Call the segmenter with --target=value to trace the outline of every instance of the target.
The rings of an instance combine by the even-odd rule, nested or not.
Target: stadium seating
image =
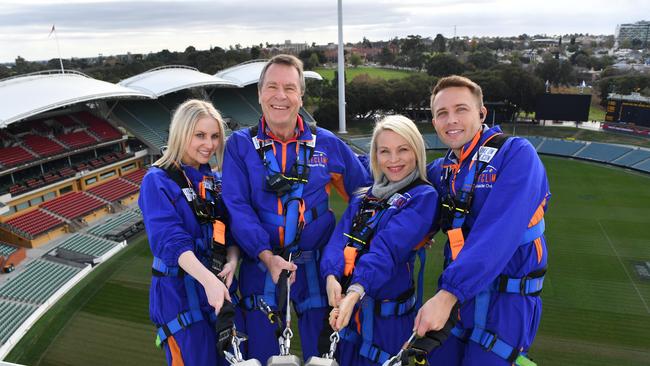
[[[145,174],[146,174],[147,170],[145,169],[138,169],[136,170],[128,173],[122,176],[122,178],[130,181],[136,184],[140,185]]]
[[[28,304],[14,302],[12,301],[0,300],[0,325],[0,345],[5,344],[17,328],[18,329],[23,322],[36,310],[37,306]]]
[[[134,226],[141,229],[143,227],[142,222],[142,217],[140,209],[136,208],[135,209],[127,210],[122,212],[116,216],[109,219],[103,223],[95,226],[88,231],[90,234],[101,237],[107,237],[105,236],[115,229],[127,225]]]
[[[371,137],[359,137],[357,138],[352,138],[350,139],[350,143],[360,149],[366,152],[368,152],[370,148]]]
[[[257,103],[253,104],[242,95],[239,90],[235,90],[231,88],[215,88],[211,98],[214,105],[222,114],[224,118],[228,117],[235,121],[240,126],[251,126],[257,123],[261,113],[255,106],[260,106]]]
[[[534,136],[521,136],[527,139],[531,144],[536,150],[543,141],[543,138]]]
[[[36,304],[41,304],[79,272],[81,268],[69,266],[64,264],[42,259],[36,259],[26,265],[25,269],[15,277],[0,285],[0,298]]]
[[[64,224],[64,221],[47,213],[42,210],[39,209],[20,215],[9,220],[2,225],[14,232],[22,236],[29,238],[33,238],[36,236],[63,224]]]
[[[55,116],[56,121],[60,124],[65,128],[73,128],[78,126],[78,123],[68,115],[61,115],[56,117]]]
[[[425,144],[426,149],[446,149],[447,147],[440,140],[436,134],[424,134],[423,137]]]
[[[74,114],[74,117],[87,125],[89,130],[97,137],[102,141],[109,141],[121,138],[122,136],[120,132],[118,131],[106,121],[86,111]]]
[[[105,203],[98,199],[91,196],[84,192],[72,192],[42,204],[41,208],[45,209],[65,218],[71,220],[81,217],[105,205]]]
[[[0,257],[8,257],[16,251],[18,251],[16,247],[0,241]]]
[[[569,141],[556,139],[552,139],[546,138],[541,145],[539,145],[537,150],[539,153],[555,155],[566,156],[572,156],[585,146],[586,143],[581,141]]]
[[[132,183],[120,178],[118,178],[94,187],[88,190],[89,193],[95,196],[97,196],[107,201],[112,202],[118,200],[136,192],[139,190],[139,187]]]
[[[632,165],[632,168],[650,173],[650,159],[647,159],[643,161],[636,164]]]
[[[28,162],[34,160],[35,158],[32,154],[20,146],[11,146],[13,147],[0,148],[0,163],[5,167],[12,167],[22,163]]]
[[[578,152],[575,156],[581,158],[588,159],[605,162],[610,162],[622,156],[632,150],[632,148],[628,147],[602,143],[591,142],[583,149]]]
[[[650,158],[650,151],[646,150],[637,149],[630,152],[612,161],[612,163],[619,165],[626,166],[632,166],[645,160]]]
[[[97,258],[105,254],[114,248],[118,244],[115,242],[100,238],[90,235],[77,233],[68,238],[60,244],[56,248],[63,249]]]
[[[33,151],[43,157],[55,155],[65,151],[65,148],[52,140],[42,136],[29,134],[22,137],[23,140],[28,147]]]
[[[72,149],[76,149],[92,145],[97,143],[97,139],[96,139],[90,135],[85,131],[77,131],[72,133],[56,135],[56,138]]]
[[[170,119],[169,114],[163,111],[151,112],[149,106],[154,103],[144,103],[140,101],[121,101],[113,110],[113,114],[122,122],[127,129],[150,146],[159,149],[166,144]],[[164,109],[161,105],[159,109]]]

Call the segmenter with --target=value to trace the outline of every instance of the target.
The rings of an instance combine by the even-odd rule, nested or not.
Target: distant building
[[[639,22],[628,24],[621,24],[617,26],[615,35],[616,39],[616,48],[625,41],[630,41],[633,47],[640,47],[647,48],[650,37],[650,21],[639,21]]]
[[[298,54],[303,51],[308,49],[309,45],[306,43],[291,43],[291,40],[285,40],[284,44],[281,45],[280,48],[284,53]]]

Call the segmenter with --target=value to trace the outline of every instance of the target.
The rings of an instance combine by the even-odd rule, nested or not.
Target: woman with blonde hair
[[[371,143],[370,160],[374,183],[371,187],[361,190],[348,207],[325,249],[321,263],[321,273],[326,279],[329,305],[334,308],[330,315],[330,325],[341,334],[342,342],[339,346],[339,364],[344,365],[380,365],[398,351],[411,333],[417,304],[422,297],[415,294],[413,267],[416,255],[422,244],[430,235],[436,212],[437,192],[426,180],[426,157],[423,138],[412,120],[402,116],[389,116],[378,122],[374,129]]]
[[[139,200],[150,245],[154,258],[152,269],[153,276],[150,291],[150,317],[157,327],[157,345],[165,348],[168,364],[213,365],[225,362],[217,356],[217,336],[215,328],[217,317],[225,301],[231,299],[228,288],[232,282],[238,259],[238,248],[230,245],[226,249],[226,211],[221,199],[220,172],[225,142],[222,116],[210,103],[199,100],[188,100],[180,105],[173,115],[167,147],[162,156],[145,175],[141,187]],[[216,162],[215,173],[209,164],[214,158]]]

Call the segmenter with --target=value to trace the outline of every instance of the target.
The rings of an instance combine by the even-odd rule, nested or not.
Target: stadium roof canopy
[[[150,94],[154,98],[168,94],[176,91],[195,87],[212,86],[240,87],[239,83],[223,79],[219,77],[203,73],[194,68],[185,66],[163,66],[142,73],[121,81],[117,84]]]
[[[139,97],[150,98],[149,94],[92,78],[82,73],[74,71],[67,71],[63,73],[56,71],[47,71],[19,76],[0,80],[0,124],[0,128],[5,128],[10,124],[44,112],[65,106],[98,99],[128,97]]]
[[[247,86],[258,82],[262,70],[267,61],[268,60],[254,60],[231,67],[218,72],[215,76],[237,83],[242,86]],[[305,71],[303,75],[307,78],[311,78],[319,80],[322,80],[322,76],[316,72],[310,71]]]

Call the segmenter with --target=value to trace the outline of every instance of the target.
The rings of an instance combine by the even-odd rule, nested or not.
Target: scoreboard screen
[[[536,107],[535,118],[539,120],[578,121],[576,122],[588,121],[589,112],[591,101],[591,94],[550,94],[546,93],[539,96],[537,100]]]
[[[620,122],[631,123],[640,126],[650,127],[650,103],[632,101],[610,100],[609,99],[607,107],[606,121],[611,122]]]

